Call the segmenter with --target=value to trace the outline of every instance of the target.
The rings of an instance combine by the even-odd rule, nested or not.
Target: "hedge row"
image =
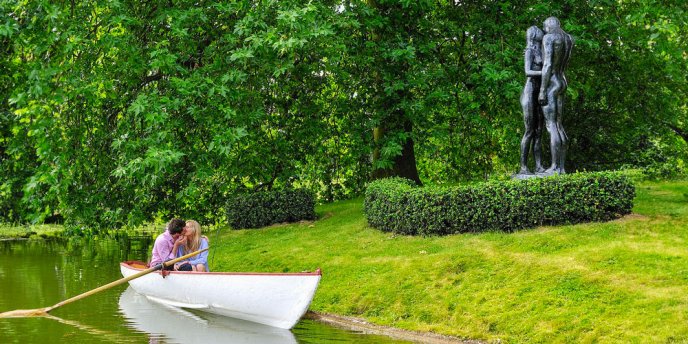
[[[369,184],[365,194],[364,213],[370,225],[380,230],[411,235],[440,235],[491,230],[511,231],[543,225],[555,225],[597,221],[607,221],[631,212],[635,190],[631,179],[619,172],[595,172],[570,174],[558,176],[501,182],[490,182],[469,186],[447,187],[416,187],[413,182],[399,178],[382,179]]]
[[[258,228],[277,223],[294,222],[304,220],[312,220],[316,219],[314,195],[310,191],[299,189],[294,190],[289,190],[262,192],[247,194],[243,194],[232,197],[228,202],[227,209],[229,224],[233,229],[250,228]]]

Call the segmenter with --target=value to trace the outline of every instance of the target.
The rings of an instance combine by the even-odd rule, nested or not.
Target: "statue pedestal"
[[[537,174],[528,173],[530,174],[516,173],[518,174],[514,174],[510,177],[513,179],[522,180],[541,177],[544,177]]]
[[[540,178],[547,177],[559,174],[564,174],[562,173],[551,171],[548,172],[528,173],[517,173],[512,175],[511,178],[513,179],[522,180],[534,178]]]

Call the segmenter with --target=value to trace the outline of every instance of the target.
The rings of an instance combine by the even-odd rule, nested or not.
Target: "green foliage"
[[[247,2],[221,4],[213,1],[164,3],[94,1],[53,4],[48,2],[2,1],[0,11],[2,49],[0,91],[10,101],[0,104],[0,168],[4,176],[0,186],[0,217],[10,221],[40,222],[58,213],[73,227],[116,227],[178,216],[206,222],[224,222],[226,198],[237,189],[281,187],[294,181],[319,193],[324,200],[347,197],[360,192],[367,176],[365,165],[359,163],[367,152],[362,133],[349,119],[329,115],[339,111],[330,100],[345,101],[326,72],[343,47],[334,33],[349,20],[337,17],[328,2],[290,1],[266,1],[253,5]]]
[[[118,227],[180,216],[208,223],[226,222],[224,209],[227,198],[238,190],[278,189],[292,185],[312,190],[321,202],[361,195],[373,168],[393,168],[411,140],[415,143],[415,164],[423,181],[449,183],[488,178],[516,171],[523,124],[517,100],[524,81],[522,57],[525,28],[556,14],[576,41],[567,77],[570,82],[564,121],[570,141],[568,170],[614,169],[622,166],[645,167],[654,175],[664,176],[686,162],[688,75],[685,7],[681,2],[644,0],[611,4],[568,0],[555,3],[379,0],[335,1],[280,0],[252,1],[95,1],[0,0],[0,203],[2,221],[39,223],[59,215],[73,227]],[[381,129],[381,140],[373,140],[373,128]]]
[[[235,229],[250,228],[258,228],[277,223],[284,223],[295,222],[303,220],[313,220],[316,218],[314,197],[311,192],[303,189],[296,189],[294,190],[286,190],[240,194],[230,198],[227,205],[227,216],[231,227]]]
[[[654,180],[678,178],[686,175],[685,157],[681,147],[680,137],[673,140],[656,140],[644,143],[644,148],[635,154],[636,161],[629,165],[641,168],[645,177],[650,180]]]
[[[371,183],[366,191],[365,204],[365,213],[370,225],[381,230],[410,235],[440,235],[491,230],[511,231],[544,225],[553,225],[610,220],[630,213],[636,191],[630,179],[621,173],[598,172],[594,173],[582,173],[544,178],[534,178],[522,181],[488,182],[470,186],[414,188],[410,183],[396,179],[376,181]]]

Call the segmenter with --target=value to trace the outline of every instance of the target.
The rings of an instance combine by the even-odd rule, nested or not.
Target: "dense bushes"
[[[248,228],[257,228],[276,223],[293,222],[303,220],[315,220],[315,203],[313,194],[307,190],[299,189],[294,190],[289,190],[262,192],[238,195],[231,198],[228,203],[227,209],[229,224],[233,229]]]
[[[490,182],[477,185],[453,187],[414,187],[412,182],[398,178],[384,179],[370,183],[366,191],[364,209],[369,225],[379,229],[404,234],[438,235],[467,232],[477,232],[494,229],[509,231],[541,225],[567,224],[594,221],[605,221],[630,213],[635,190],[631,180],[621,173],[597,172],[538,178],[520,181]]]

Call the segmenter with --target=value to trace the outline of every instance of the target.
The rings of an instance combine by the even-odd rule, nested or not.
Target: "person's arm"
[[[547,97],[546,92],[549,87],[550,83],[550,79],[552,75],[552,63],[554,46],[554,35],[548,34],[543,37],[543,59],[542,78],[540,90],[538,100],[541,105],[547,105]]]
[[[161,242],[158,237],[157,239],[156,237],[152,251],[151,261],[150,262],[150,266],[153,266],[158,264],[162,262],[163,258],[162,259],[163,255],[160,251],[161,251]]]
[[[533,53],[532,49],[527,49],[525,53],[525,73],[527,77],[532,77],[539,76],[543,75],[541,71],[537,71],[531,70],[532,66],[533,57]]]
[[[184,251],[183,249],[185,245],[186,241],[186,237],[183,236],[176,240],[173,246],[171,252],[171,256],[173,256],[169,259],[173,259],[184,255]],[[179,266],[183,265],[183,264],[188,262],[188,259],[175,263],[174,268],[174,270],[178,270]]]
[[[175,263],[174,268],[175,271],[178,271],[180,266],[189,263],[189,259],[188,258],[179,262]],[[178,246],[178,248],[176,250],[176,257],[180,257],[184,255],[185,255],[184,248],[183,246]]]
[[[175,242],[170,253],[171,256],[170,260],[171,259],[182,256],[183,252],[179,249],[184,247],[186,242],[186,237],[182,237],[175,241]]]
[[[176,243],[171,247],[168,246],[169,252],[167,256],[165,258],[166,262],[168,260],[174,259],[176,255],[178,247],[178,246]]]
[[[563,66],[562,71],[564,71],[567,69],[569,62],[574,43],[573,37],[568,34],[565,34],[564,40],[565,40],[567,48],[565,54],[565,58],[563,62]],[[564,80],[566,80],[565,75],[564,76]]]
[[[205,251],[191,258],[190,258],[189,262],[194,266],[198,264],[202,264],[206,266],[207,268],[207,265],[208,251]],[[205,238],[201,240],[201,243],[199,247],[199,251],[200,250],[210,247],[208,242]]]

